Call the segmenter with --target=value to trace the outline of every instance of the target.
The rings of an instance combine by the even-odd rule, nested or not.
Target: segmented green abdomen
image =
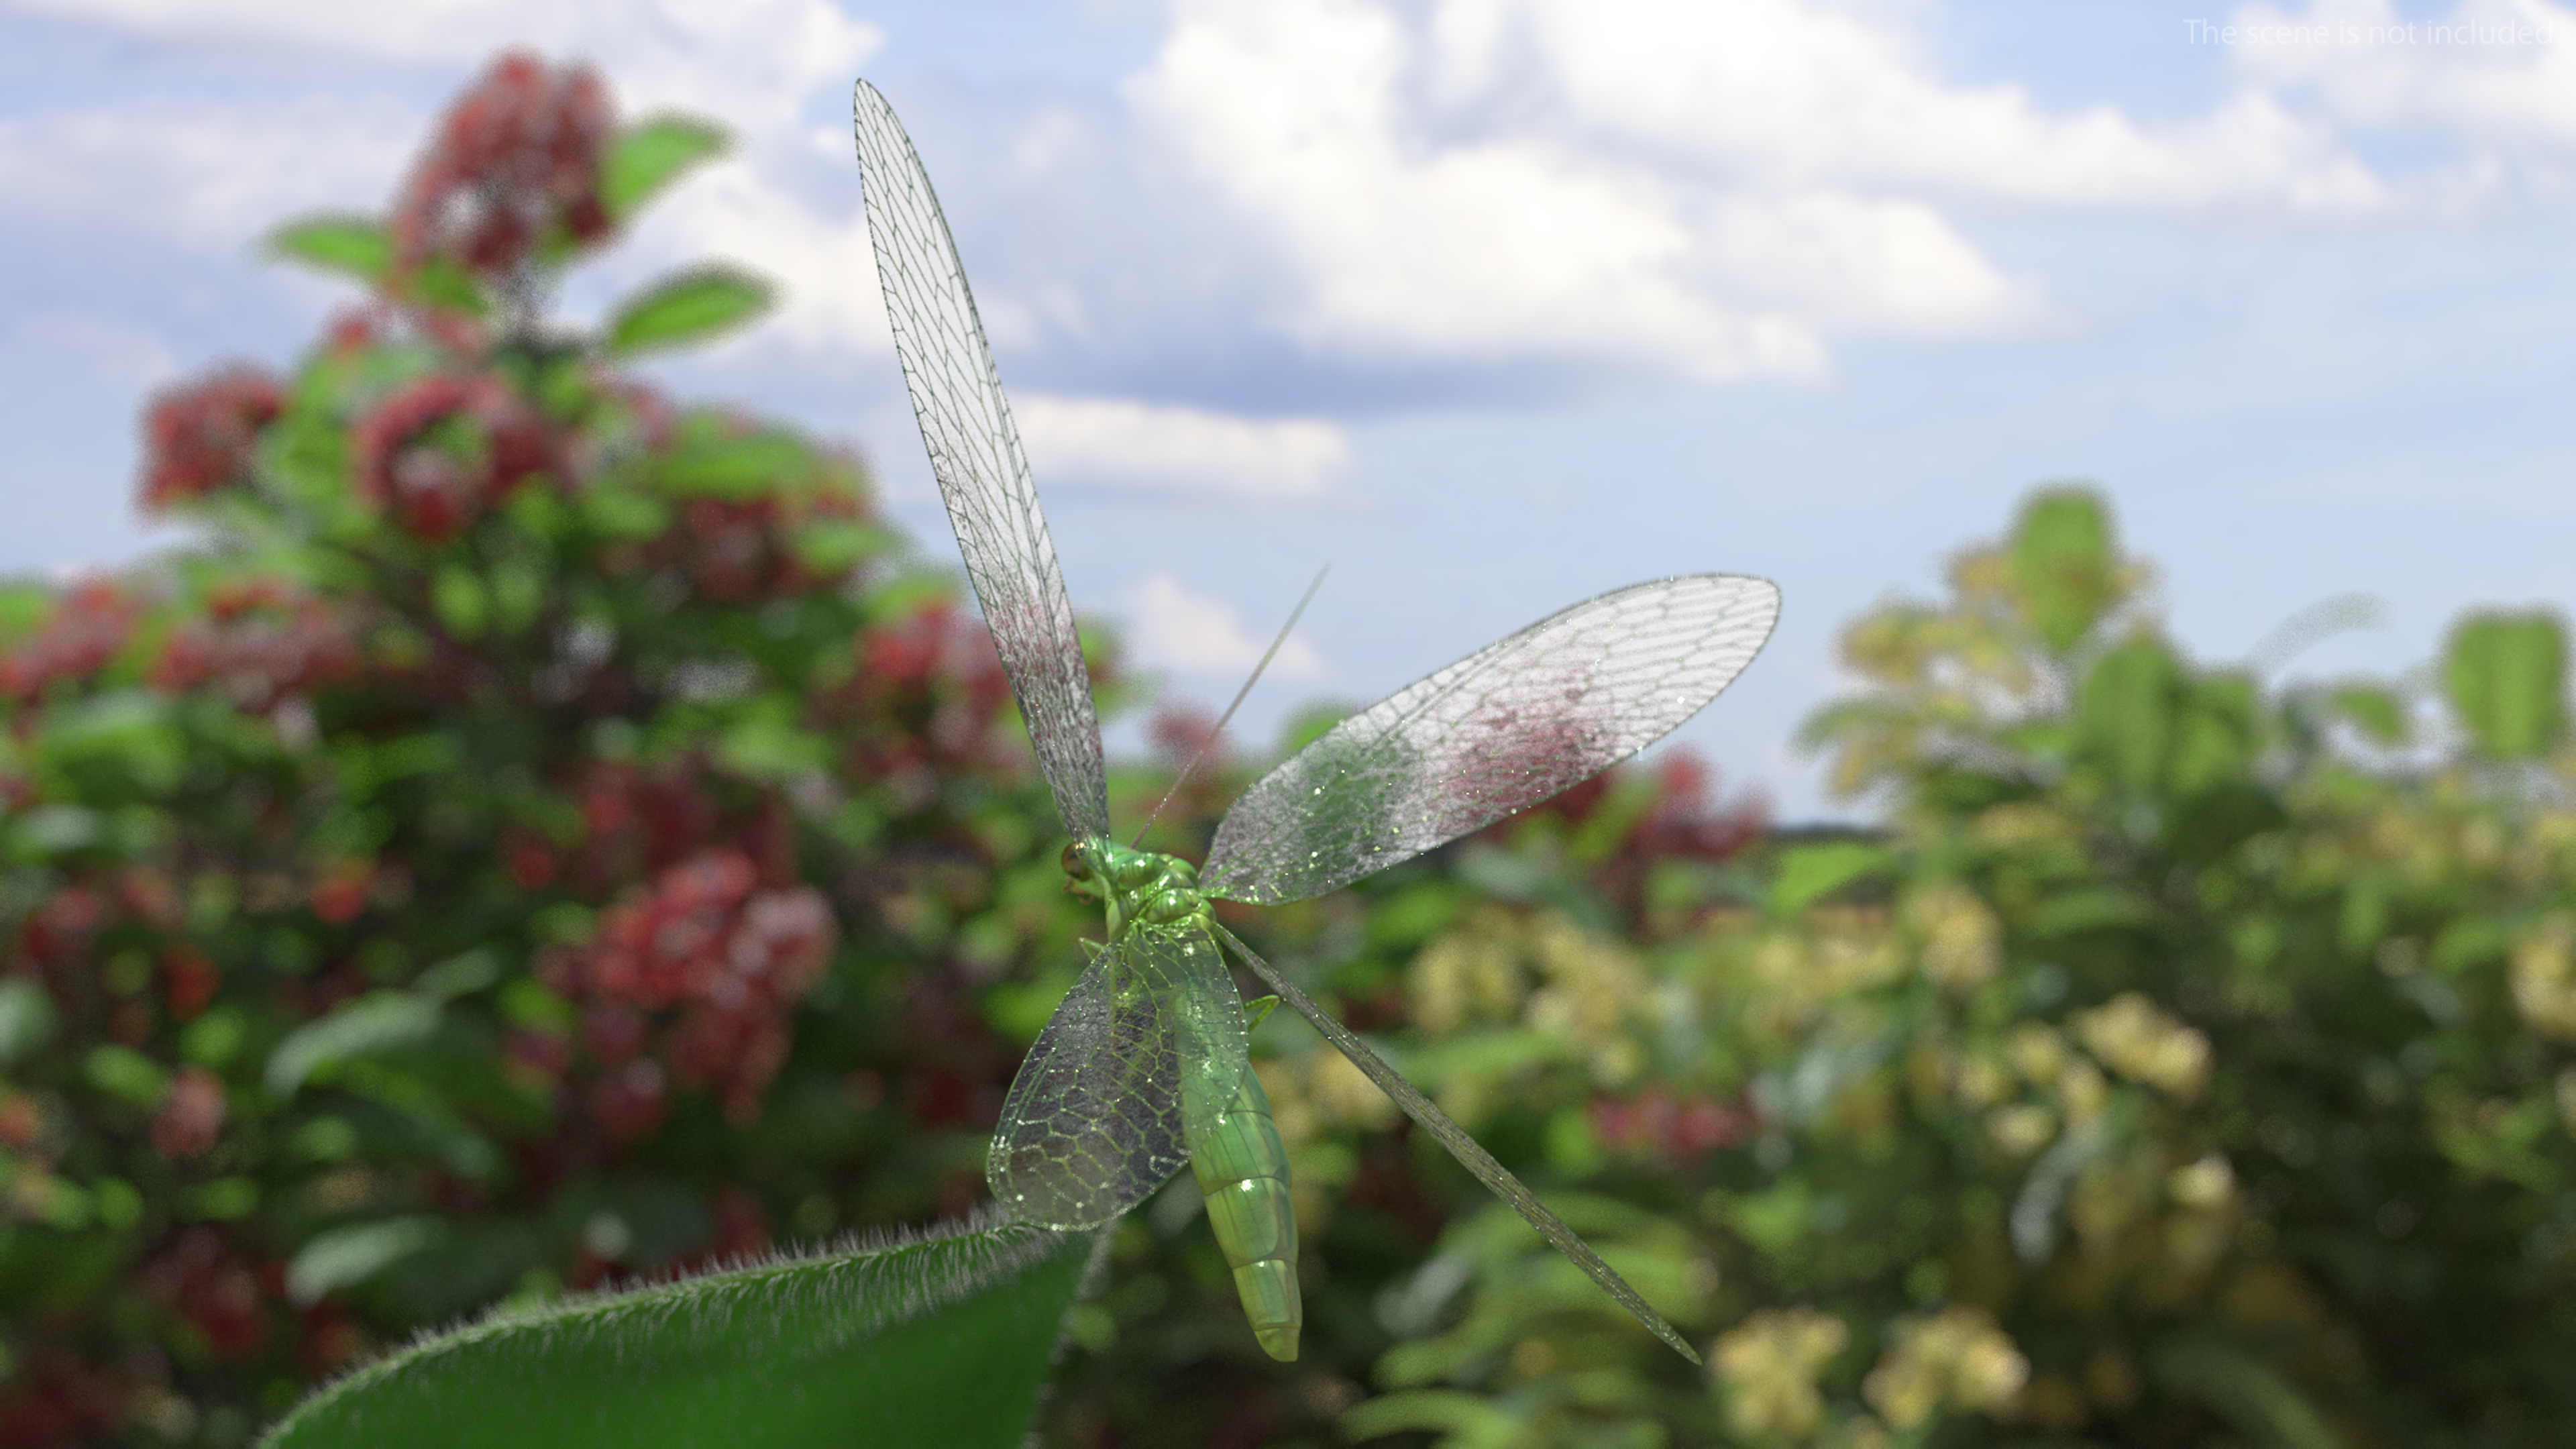
[[[1297,1245],[1286,1158],[1258,1075],[1246,1066],[1235,1100],[1222,1111],[1208,1112],[1184,1096],[1184,1132],[1196,1181],[1204,1196],[1214,1234],[1230,1265],[1248,1320],[1264,1350],[1278,1361],[1295,1361],[1303,1314],[1297,1278]]]

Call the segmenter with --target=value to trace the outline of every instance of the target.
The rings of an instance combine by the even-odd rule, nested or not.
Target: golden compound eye
[[[1089,871],[1082,862],[1077,842],[1068,841],[1061,852],[1060,861],[1062,868],[1069,876],[1079,879],[1087,876]]]

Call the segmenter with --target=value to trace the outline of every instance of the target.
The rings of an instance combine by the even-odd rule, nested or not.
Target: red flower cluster
[[[185,1231],[171,1249],[137,1274],[137,1286],[145,1297],[171,1307],[202,1339],[207,1351],[217,1360],[239,1360],[254,1352],[267,1337],[268,1324],[261,1284],[251,1268],[231,1256],[221,1235],[213,1228],[200,1227]]]
[[[23,703],[32,701],[56,683],[85,681],[95,674],[125,646],[140,611],[137,603],[113,580],[89,578],[67,590],[31,636],[0,658],[0,693]]]
[[[936,795],[936,776],[1006,766],[1002,740],[992,726],[1011,689],[985,627],[949,603],[940,601],[888,626],[864,633],[854,643],[857,667],[849,683],[825,704],[830,712],[864,720],[892,721],[894,730],[854,736],[855,772],[863,778],[924,782],[922,803]]]
[[[695,596],[720,603],[739,604],[806,594],[839,581],[807,567],[792,545],[798,529],[820,519],[856,516],[858,510],[845,499],[801,500],[772,496],[746,500],[694,499],[685,506],[679,523],[647,543],[632,557],[647,567],[676,570],[686,577]]]
[[[280,385],[261,370],[244,363],[218,369],[204,379],[157,393],[144,416],[144,465],[140,504],[146,513],[158,512],[240,481],[246,476],[259,433],[279,416],[285,401]]]
[[[182,1160],[201,1156],[215,1145],[227,1115],[227,1106],[221,1080],[202,1066],[187,1066],[177,1072],[151,1122],[150,1135],[155,1148],[167,1159]]]
[[[590,1056],[607,1070],[593,1089],[593,1111],[613,1137],[631,1135],[659,1122],[663,1067],[644,1058],[650,1026],[644,1013],[678,1011],[680,1019],[662,1036],[660,1060],[681,1083],[715,1090],[731,1117],[749,1117],[787,1054],[791,1010],[821,976],[837,940],[837,928],[825,900],[808,886],[763,890],[751,858],[735,848],[703,851],[662,873],[650,888],[633,889],[603,913],[589,946],[556,953],[540,965],[556,989],[588,999],[581,1037]]]
[[[70,976],[87,964],[93,939],[109,922],[111,903],[102,892],[79,884],[68,884],[47,895],[21,923],[17,943],[23,958],[60,975]]]
[[[371,861],[351,858],[335,861],[323,868],[308,892],[308,906],[317,918],[331,925],[345,925],[364,913],[376,879],[376,869]]]
[[[699,596],[723,603],[741,603],[764,597],[798,592],[811,583],[786,543],[776,502],[770,498],[738,502],[698,498],[687,505],[681,527],[663,535],[651,552],[669,555],[687,573]]]
[[[188,1022],[202,1014],[213,999],[223,980],[220,968],[192,944],[178,943],[165,948],[162,955],[163,974],[166,986],[168,1012],[173,1021]]]
[[[25,1449],[43,1449],[109,1442],[128,1425],[127,1387],[108,1372],[47,1351],[20,1369],[0,1399],[0,1443]]]
[[[46,977],[67,998],[78,995],[98,979],[99,939],[112,929],[139,927],[156,934],[176,931],[184,920],[183,908],[169,878],[158,869],[136,865],[105,879],[90,875],[58,884],[19,920],[13,932],[0,933],[9,974]],[[187,950],[181,946],[165,954],[165,965]],[[180,989],[175,983],[171,988],[176,1002]],[[187,1015],[203,1008],[200,1000]]]
[[[386,397],[357,425],[353,441],[356,488],[363,498],[391,512],[405,531],[426,543],[454,538],[494,503],[556,468],[555,448],[544,422],[496,380],[439,373],[414,381]]]
[[[1766,827],[1766,811],[1758,799],[1723,808],[1712,802],[1717,772],[1698,755],[1687,748],[1670,749],[1656,765],[1658,802],[1640,824],[1630,843],[1631,851],[1652,859],[1685,858],[1712,861],[1727,858],[1759,838]]]
[[[1753,1118],[1742,1108],[1706,1097],[1678,1099],[1666,1088],[1658,1084],[1633,1099],[1599,1098],[1590,1105],[1594,1134],[1615,1153],[1668,1162],[1684,1161],[1739,1144],[1753,1128]]]
[[[605,88],[587,65],[552,69],[534,55],[514,51],[503,55],[445,114],[429,151],[393,208],[392,233],[400,266],[412,270],[433,256],[448,256],[479,275],[495,276],[512,271],[546,240],[593,241],[605,236],[613,225],[599,194],[600,163],[613,124]]]
[[[285,698],[305,694],[320,686],[349,681],[359,674],[360,656],[349,628],[319,599],[294,596],[276,580],[225,586],[208,601],[208,618],[185,622],[170,635],[149,674],[153,686],[175,691],[213,684],[246,712],[265,713]]]
[[[604,894],[618,882],[664,871],[688,856],[703,841],[722,833],[722,812],[697,772],[685,765],[649,770],[624,762],[598,762],[581,773],[569,790],[581,810],[584,836],[569,861],[570,887],[580,894]]]

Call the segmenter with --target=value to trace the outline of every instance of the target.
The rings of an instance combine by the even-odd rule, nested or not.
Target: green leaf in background
[[[894,545],[891,536],[880,526],[852,521],[827,520],[802,526],[789,540],[799,562],[808,570],[827,577],[839,575],[867,559],[887,551]]]
[[[670,509],[661,501],[643,493],[609,483],[587,491],[580,500],[582,515],[589,526],[612,538],[631,540],[649,538],[660,532],[670,524]]]
[[[441,1009],[436,1001],[407,993],[379,992],[360,998],[292,1032],[273,1049],[265,1068],[265,1083],[273,1096],[288,1097],[315,1073],[354,1058],[425,1041],[436,1029]]]
[[[286,224],[270,235],[267,246],[278,257],[349,277],[373,287],[385,276],[393,257],[392,241],[375,218],[353,214],[325,214]]]
[[[2215,1338],[2193,1335],[2168,1341],[2154,1352],[2151,1361],[2155,1376],[2172,1392],[2207,1406],[2249,1436],[2249,1442],[2284,1449],[2340,1449],[2348,1442],[2331,1427],[2323,1415],[2278,1372],[2239,1348]]]
[[[2356,684],[2338,687],[2329,694],[2329,704],[2337,716],[2353,725],[2371,743],[2386,747],[2402,746],[2409,736],[2403,701],[2392,690],[2372,685]]]
[[[1064,1233],[986,1220],[825,1256],[792,1259],[616,1294],[502,1312],[412,1346],[317,1391],[263,1440],[268,1449],[402,1449],[406,1446],[635,1446],[720,1444],[732,1449],[817,1445],[1017,1446],[1026,1433],[1066,1315],[1090,1275],[1105,1235]]]
[[[1767,902],[1773,914],[1785,917],[1861,877],[1886,866],[1891,856],[1881,847],[1856,842],[1844,841],[1798,848],[1784,853]]]
[[[46,719],[38,758],[71,780],[95,787],[131,789],[155,795],[176,786],[185,766],[185,743],[173,724],[168,702],[141,691],[124,691],[81,702]]]
[[[46,1045],[58,1030],[59,1016],[49,993],[40,984],[19,976],[0,980],[0,1066],[6,1066]]]
[[[647,119],[621,131],[612,142],[603,161],[600,188],[601,201],[612,218],[622,222],[634,215],[649,198],[691,167],[723,153],[729,145],[727,132],[715,123],[687,116],[669,115]]]
[[[2448,697],[2479,752],[2498,759],[2531,759],[2547,751],[2565,732],[2566,643],[2562,622],[2550,612],[2515,613],[2496,611],[2471,614],[2453,632],[2447,653],[2444,678]]]
[[[692,344],[749,322],[772,307],[776,289],[765,280],[740,269],[711,263],[660,280],[618,306],[604,329],[604,350],[611,356],[626,356],[655,348]]]
[[[434,577],[432,585],[432,602],[441,624],[456,638],[469,641],[480,638],[486,630],[491,615],[491,596],[480,577],[464,567],[451,566],[440,570]]]
[[[453,257],[441,254],[432,256],[407,278],[407,290],[412,297],[435,308],[479,319],[490,311],[489,302],[471,274]]]
[[[101,1091],[137,1106],[149,1108],[159,1104],[167,1090],[169,1075],[162,1065],[139,1052],[121,1045],[103,1044],[91,1049],[84,1061],[84,1075],[90,1083]]]
[[[2034,624],[2049,648],[2062,652],[2086,636],[2112,600],[2115,587],[2115,560],[2107,514],[2099,495],[2084,486],[2062,485],[2038,490],[2025,505],[2009,546],[2012,570]]]
[[[797,484],[813,476],[818,464],[811,450],[799,439],[785,432],[769,431],[727,437],[700,429],[657,463],[657,477],[666,490],[678,495],[741,499]]]
[[[2175,696],[2181,680],[2172,654],[2157,640],[2137,637],[2118,646],[2098,660],[2084,683],[2079,712],[2084,729],[2110,766],[2113,777],[2132,790],[2146,790],[2158,780],[2175,732]]]
[[[289,1300],[300,1306],[311,1305],[330,1292],[364,1282],[387,1267],[427,1247],[441,1235],[442,1220],[425,1214],[341,1226],[316,1235],[295,1254],[286,1271]]]

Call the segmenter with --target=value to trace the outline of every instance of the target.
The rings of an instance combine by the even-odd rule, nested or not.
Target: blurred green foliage
[[[856,465],[770,423],[666,402],[609,361],[744,321],[766,289],[712,269],[646,288],[595,338],[544,318],[553,282],[721,139],[701,122],[611,123],[595,80],[510,57],[458,102],[389,215],[288,227],[278,249],[370,289],[285,380],[229,368],[163,398],[148,421],[145,501],[199,519],[206,546],[125,579],[0,591],[0,1073],[0,1440],[238,1444],[318,1381],[480,1304],[537,1312],[563,1291],[865,1226],[959,1216],[981,1196],[982,1146],[1019,1053],[1076,974],[1088,915],[1060,891],[1056,831],[987,643],[872,514]],[[1261,1356],[1186,1185],[1120,1224],[1104,1290],[1077,1309],[1041,1427],[1052,1443],[1107,1444],[2552,1445],[2566,1442],[2576,1330],[2576,839],[2559,620],[2472,614],[2430,680],[2292,683],[2186,659],[2160,632],[2097,495],[2041,490],[2003,540],[1958,555],[1945,598],[1879,607],[1844,636],[1861,689],[1810,722],[1840,787],[1878,801],[1883,830],[1771,831],[1677,752],[1325,899],[1225,919],[1374,1041],[1712,1354],[1704,1377],[1659,1346],[1296,1023],[1274,1014],[1254,1048],[1295,1171],[1309,1321],[1299,1363]],[[1194,854],[1255,762],[1219,757],[1147,843]],[[1207,731],[1166,713],[1155,758],[1114,772],[1116,816],[1138,820]]]

